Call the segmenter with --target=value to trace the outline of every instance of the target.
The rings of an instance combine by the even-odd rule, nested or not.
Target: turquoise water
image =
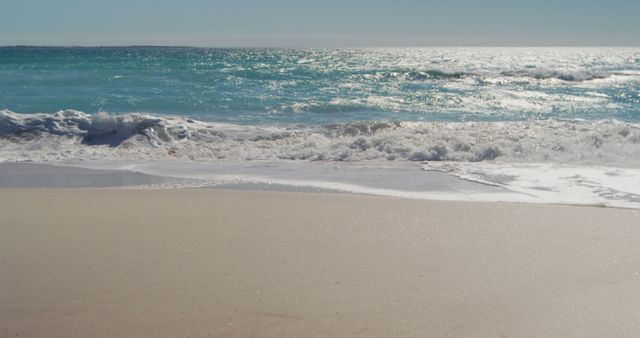
[[[428,49],[371,49],[331,50],[164,48],[131,47],[125,48],[23,48],[0,48],[0,108],[20,113],[52,113],[65,109],[73,109],[92,114],[102,111],[117,114],[136,112],[182,116],[208,121],[242,124],[321,124],[379,120],[397,121],[515,121],[552,118],[617,119],[625,121],[640,121],[640,49],[482,49],[476,48]]]

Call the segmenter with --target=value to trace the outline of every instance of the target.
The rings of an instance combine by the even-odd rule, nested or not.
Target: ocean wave
[[[255,160],[364,161],[462,161],[469,162],[486,161],[600,164],[628,167],[640,167],[640,124],[611,120],[586,121],[582,120],[535,120],[514,122],[359,122],[314,126],[302,126],[236,125],[204,122],[187,118],[160,116],[139,113],[122,115],[103,113],[94,115],[72,110],[67,110],[52,114],[19,114],[3,109],[0,113],[0,157],[10,161],[25,161],[108,159],[118,160],[137,159]]]
[[[397,80],[404,81],[417,81],[440,80],[460,79],[470,74],[459,71],[453,71],[449,72],[440,70],[430,69],[426,70],[410,69],[398,69],[396,70],[380,70],[368,71],[354,74],[353,77],[369,79],[373,79],[381,81]]]
[[[538,80],[555,79],[570,82],[581,82],[607,78],[613,75],[612,74],[601,72],[594,72],[583,70],[572,71],[564,70],[540,69],[531,69],[533,70],[505,71],[499,73],[503,76],[512,77],[529,77]]]

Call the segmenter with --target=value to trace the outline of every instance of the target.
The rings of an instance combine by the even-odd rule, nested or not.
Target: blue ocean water
[[[613,119],[625,121],[640,121],[640,49],[608,48],[576,49],[564,48],[465,48],[381,49],[229,49],[145,47],[81,48],[0,47],[0,108],[20,113],[54,113],[59,110],[72,109],[92,114],[102,111],[117,114],[136,112],[189,117],[201,120],[239,124],[321,124],[366,121],[513,121],[554,118]]]

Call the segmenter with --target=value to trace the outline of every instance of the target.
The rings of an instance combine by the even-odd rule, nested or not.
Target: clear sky
[[[0,0],[0,45],[30,44],[35,45],[134,45],[253,46],[324,47],[357,46],[448,46],[452,45],[473,46],[598,46],[617,45],[640,46],[640,0],[386,0],[114,0]]]

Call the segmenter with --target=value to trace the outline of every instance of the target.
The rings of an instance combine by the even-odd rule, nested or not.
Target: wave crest
[[[50,135],[64,136],[78,139],[82,145],[107,145],[111,147],[117,147],[136,135],[146,136],[150,144],[159,146],[177,139],[187,138],[188,134],[188,127],[179,124],[171,125],[166,123],[167,119],[146,114],[133,114],[119,115],[104,113],[91,115],[75,110],[65,110],[50,115],[44,114],[25,115],[17,114],[3,109],[0,113],[0,137],[10,139],[27,141]]]
[[[5,110],[0,112],[0,157],[11,160],[156,159],[227,160],[310,160],[333,161],[397,160],[412,161],[489,161],[582,163],[630,166],[640,166],[640,125],[612,120],[588,121],[535,120],[516,122],[362,122],[316,126],[252,126],[210,123],[185,118],[156,116],[148,114],[131,114],[119,115],[103,113],[92,115],[72,110],[67,110],[52,114],[19,114]]]
[[[538,69],[536,70],[512,71],[505,71],[501,72],[501,75],[509,77],[527,77],[539,80],[554,79],[570,82],[581,82],[607,78],[612,75],[606,73],[585,71],[584,70],[578,71],[562,71],[547,69]]]

